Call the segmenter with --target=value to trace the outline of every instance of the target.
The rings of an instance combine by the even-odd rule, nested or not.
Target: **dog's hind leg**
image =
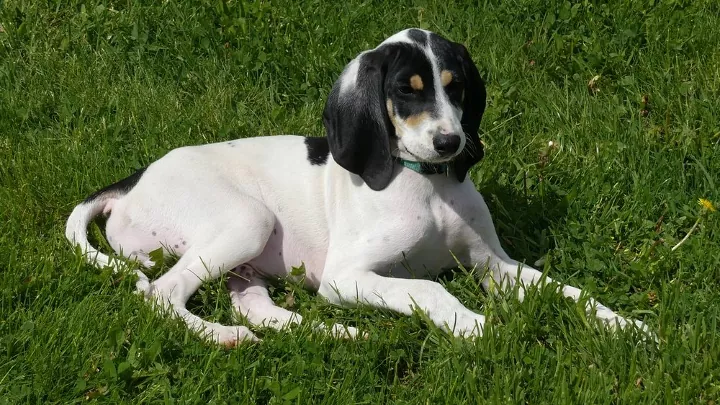
[[[301,315],[278,306],[271,300],[265,281],[255,273],[249,265],[242,265],[228,275],[228,285],[233,306],[236,311],[247,319],[250,324],[259,327],[267,327],[277,330],[286,330],[290,325],[301,323],[303,319]],[[357,329],[339,324],[335,324],[328,328],[323,324],[319,324],[315,328],[327,332],[334,337],[343,338],[354,338],[360,334]]]
[[[227,346],[233,346],[239,342],[257,339],[248,328],[241,326],[227,326],[203,320],[186,309],[186,304],[191,295],[196,292],[203,282],[217,278],[241,264],[251,260],[261,253],[273,229],[275,217],[262,203],[250,197],[244,196],[233,201],[232,209],[223,212],[230,212],[234,215],[221,217],[207,216],[208,230],[218,230],[214,232],[199,232],[193,236],[193,243],[173,267],[165,274],[151,284],[147,294],[160,304],[168,308],[171,314],[184,320],[191,330],[200,334],[208,339]],[[208,210],[201,213],[213,212]]]

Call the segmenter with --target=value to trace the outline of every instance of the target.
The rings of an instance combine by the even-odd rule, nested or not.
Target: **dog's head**
[[[486,96],[485,85],[466,48],[430,32],[417,29],[408,29],[391,36],[375,49],[363,52],[348,64],[330,93],[323,115],[332,158],[345,169],[360,176],[372,190],[381,190],[389,184],[393,171],[393,156],[412,161],[434,163],[448,162],[460,182],[464,181],[468,170],[483,157],[483,148],[478,136],[479,125],[485,108]]]

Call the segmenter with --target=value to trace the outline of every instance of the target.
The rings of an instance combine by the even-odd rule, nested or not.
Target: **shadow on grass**
[[[552,237],[549,233],[550,226],[565,222],[568,206],[567,197],[548,187],[541,186],[538,190],[529,190],[525,193],[509,186],[500,184],[495,180],[484,181],[480,188],[480,192],[483,196],[491,213],[495,227],[503,247],[512,258],[531,265],[553,247]]]

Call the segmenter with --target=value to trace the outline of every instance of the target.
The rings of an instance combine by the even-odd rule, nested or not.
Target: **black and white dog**
[[[75,208],[67,221],[66,235],[94,264],[117,268],[118,264],[88,244],[86,227],[96,214],[110,213],[106,227],[107,238],[114,251],[152,267],[148,253],[160,247],[181,257],[167,273],[151,282],[138,270],[138,290],[164,305],[194,331],[226,346],[257,338],[248,328],[207,322],[186,310],[186,302],[202,283],[234,269],[238,276],[228,278],[233,306],[252,324],[279,328],[301,321],[300,315],[274,305],[264,282],[270,278],[287,276],[292,266],[306,265],[306,284],[333,303],[350,305],[358,302],[407,314],[419,306],[436,325],[459,336],[481,335],[485,317],[468,309],[438,283],[424,279],[458,265],[454,257],[465,266],[487,268],[482,284],[487,287],[492,283],[522,287],[541,281],[541,273],[510,258],[502,249],[485,201],[465,175],[484,155],[478,132],[486,101],[485,85],[466,48],[428,31],[411,29],[396,33],[374,49],[362,53],[349,63],[331,91],[323,116],[328,138],[293,136],[256,137],[173,150],[144,170],[93,194]],[[590,299],[586,308],[614,327],[643,323],[629,321]],[[336,324],[329,332],[354,337],[359,331]],[[577,300],[582,292],[576,288],[562,285],[562,293]]]

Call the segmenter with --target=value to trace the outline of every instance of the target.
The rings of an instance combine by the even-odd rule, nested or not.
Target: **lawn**
[[[714,0],[579,2],[524,0],[499,2],[319,1],[229,2],[0,0],[0,403],[265,403],[280,404],[593,403],[711,404],[720,401],[720,214],[701,207],[699,198],[720,203],[720,5]],[[488,203],[504,246],[513,257],[530,264],[540,261],[550,276],[583,288],[620,313],[643,320],[658,334],[658,345],[643,341],[634,331],[611,334],[583,315],[582,307],[546,289],[531,292],[522,304],[512,294],[486,295],[467,268],[441,281],[468,306],[490,317],[484,336],[474,341],[454,339],[427,324],[419,314],[409,317],[364,308],[338,309],[289,282],[274,285],[273,295],[279,304],[296,309],[308,319],[354,324],[370,334],[366,341],[337,341],[300,327],[288,333],[259,331],[262,342],[227,350],[207,345],[176,322],[157,314],[134,293],[134,280],[86,265],[64,238],[65,220],[74,205],[96,189],[122,178],[178,146],[270,134],[323,135],[321,112],[332,84],[350,58],[410,25],[428,28],[467,46],[488,85],[488,106],[481,128],[487,157],[472,170],[471,178]],[[224,283],[209,283],[191,300],[191,310],[212,321],[235,323]],[[101,241],[99,225],[91,231]],[[673,251],[696,223],[691,235]]]

